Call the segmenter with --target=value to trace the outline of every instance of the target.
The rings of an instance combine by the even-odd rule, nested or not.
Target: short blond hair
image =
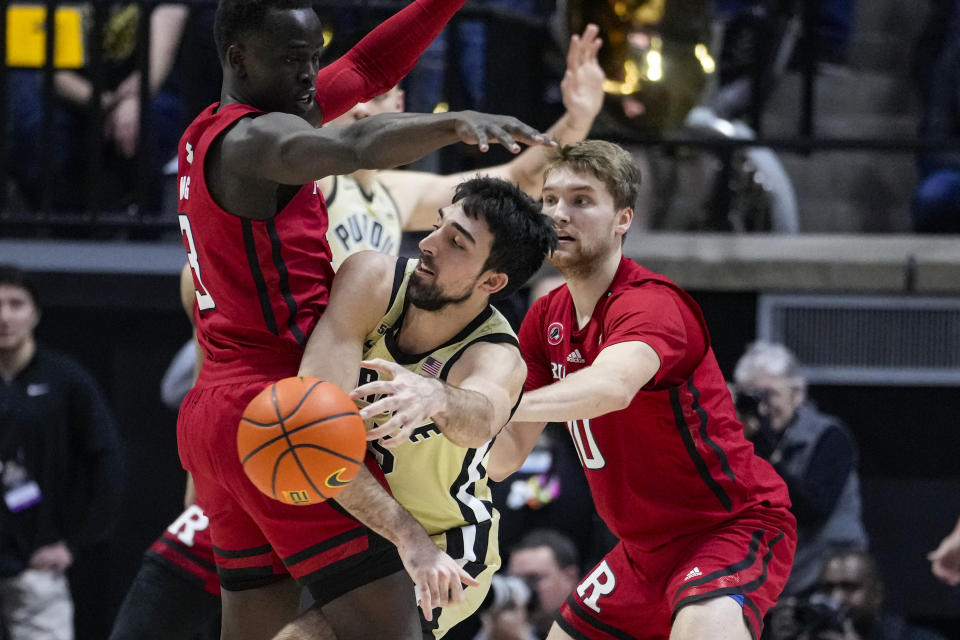
[[[577,173],[590,173],[605,184],[618,210],[626,208],[635,208],[641,182],[641,173],[630,153],[618,145],[602,140],[584,140],[576,143],[564,146],[554,151],[548,161],[544,174],[544,180],[556,169],[566,167]]]

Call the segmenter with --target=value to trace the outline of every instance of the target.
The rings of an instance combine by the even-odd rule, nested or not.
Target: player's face
[[[7,284],[0,284],[0,352],[8,352],[17,350],[32,337],[33,331],[39,320],[39,312],[28,291],[24,288]]]
[[[441,210],[439,219],[434,231],[420,242],[420,264],[411,276],[407,295],[413,305],[429,311],[435,311],[449,305],[464,302],[478,292],[478,287],[486,273],[482,268],[492,248],[493,237],[485,221],[474,219],[466,215],[459,204],[453,204]]]
[[[283,10],[275,9],[268,12],[262,28],[244,39],[242,46],[243,54],[240,72],[246,97],[252,105],[265,111],[277,111],[299,115],[307,119],[315,119],[319,111],[315,101],[315,82],[319,67],[320,53],[323,47],[323,36],[320,20],[312,8]]]
[[[755,376],[742,386],[743,390],[763,399],[758,406],[758,412],[766,416],[772,429],[778,432],[783,431],[793,419],[798,408],[805,398],[804,390],[797,386],[789,379],[781,376],[761,374]]]
[[[397,86],[367,102],[357,104],[350,111],[330,122],[336,125],[348,125],[371,116],[388,113],[399,113],[404,111],[404,92]]]
[[[602,181],[589,173],[577,173],[566,167],[558,167],[547,176],[542,193],[544,213],[552,218],[557,225],[558,246],[548,260],[560,270],[588,271],[612,253],[621,251],[621,239],[629,227],[633,215],[631,209],[617,209],[613,198]]]

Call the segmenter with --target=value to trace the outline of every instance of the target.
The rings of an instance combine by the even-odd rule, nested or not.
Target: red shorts
[[[200,507],[194,504],[189,507],[177,518],[151,546],[148,553],[158,556],[164,564],[170,566],[190,580],[203,586],[205,590],[216,596],[220,596],[220,587],[217,574],[208,518]]]
[[[580,583],[561,608],[556,621],[562,629],[576,639],[617,640],[628,638],[639,640],[668,639],[674,614],[685,605],[714,597],[731,596],[739,602],[754,640],[761,636],[763,616],[775,603],[790,574],[796,541],[794,517],[785,509],[764,509],[763,513],[740,517],[723,526],[692,538],[684,537],[653,552],[642,552],[628,542],[621,541]]]
[[[210,521],[213,551],[221,585],[227,590],[241,590],[266,585],[288,574],[305,585],[328,576],[338,567],[352,565],[357,557],[370,554],[371,532],[331,502],[298,506],[285,504],[262,494],[246,477],[237,454],[236,434],[241,414],[251,399],[269,383],[262,381],[248,384],[231,384],[191,389],[182,403],[178,420],[178,447],[182,464],[193,476],[197,497]],[[382,567],[383,576],[402,568],[395,551],[378,545],[376,553],[382,556],[364,566]],[[376,461],[368,454],[365,462],[372,473],[386,487],[386,482]]]

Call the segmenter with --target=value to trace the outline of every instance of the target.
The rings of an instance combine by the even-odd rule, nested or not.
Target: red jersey
[[[624,257],[606,293],[600,298],[587,325],[578,330],[572,298],[565,284],[537,301],[528,312],[518,336],[528,370],[526,391],[547,385],[589,365],[607,345],[639,340],[654,348],[662,364],[654,378],[636,394],[627,409],[567,423],[581,459],[598,512],[616,536],[648,552],[683,535],[703,533],[757,506],[790,506],[786,486],[770,465],[755,455],[736,418],[730,393],[711,349],[703,315],[690,296],[666,278]]]
[[[194,313],[198,340],[206,356],[198,382],[199,386],[284,377],[297,373],[307,337],[326,306],[333,273],[330,250],[325,236],[329,222],[323,197],[314,181],[301,187],[287,205],[270,220],[248,220],[223,210],[208,192],[204,171],[206,153],[216,138],[241,117],[255,117],[263,112],[247,105],[231,104],[216,111],[216,104],[204,110],[186,130],[178,146],[179,222],[197,293]]]

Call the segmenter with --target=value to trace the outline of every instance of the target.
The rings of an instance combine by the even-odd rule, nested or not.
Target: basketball
[[[246,407],[239,424],[237,436],[238,455],[247,476],[258,489],[270,497],[291,505],[316,504],[336,495],[354,478],[363,462],[366,448],[365,426],[352,399],[335,385],[317,378],[289,377],[264,388]]]

